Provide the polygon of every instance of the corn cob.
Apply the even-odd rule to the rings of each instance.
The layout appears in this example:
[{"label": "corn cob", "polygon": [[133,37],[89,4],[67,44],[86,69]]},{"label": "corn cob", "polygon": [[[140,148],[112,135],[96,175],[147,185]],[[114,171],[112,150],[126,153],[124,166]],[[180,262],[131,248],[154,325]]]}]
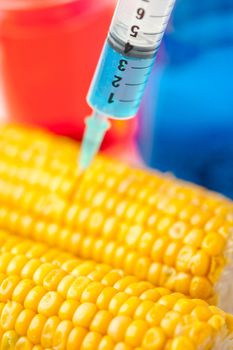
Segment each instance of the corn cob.
[{"label": "corn cob", "polygon": [[0,332],[1,350],[11,349],[36,350],[48,349],[87,350],[135,350],[219,350],[220,345],[222,350],[231,350],[233,345],[233,317],[199,299],[190,299],[179,293],[172,293],[164,288],[156,288],[151,283],[140,281],[134,276],[128,276],[121,270],[113,269],[109,266],[89,261],[83,261],[69,254],[54,249],[50,249],[45,245],[11,235],[7,232],[0,231]]},{"label": "corn cob", "polygon": [[141,280],[147,280],[155,286],[159,286],[216,304],[226,311],[233,312],[233,301],[231,297],[233,290],[233,282],[230,276],[233,266],[232,261],[233,223],[233,207],[232,202],[221,196],[207,191],[201,188],[158,173],[152,173],[139,169],[133,169],[123,164],[99,157],[85,174],[80,176],[75,166],[79,150],[75,142],[45,133],[7,125],[0,129],[1,142],[0,179],[0,227],[13,233],[61,248],[81,258],[94,260],[124,270],[127,274],[134,275]]}]

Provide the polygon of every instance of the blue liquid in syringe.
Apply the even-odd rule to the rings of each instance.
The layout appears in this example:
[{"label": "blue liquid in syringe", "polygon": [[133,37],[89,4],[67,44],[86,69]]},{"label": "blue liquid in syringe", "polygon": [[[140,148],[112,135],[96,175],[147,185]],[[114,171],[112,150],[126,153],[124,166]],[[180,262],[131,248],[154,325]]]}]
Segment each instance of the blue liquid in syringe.
[{"label": "blue liquid in syringe", "polygon": [[88,95],[88,102],[93,109],[102,114],[118,119],[126,119],[135,116],[138,110],[145,88],[147,81],[152,69],[155,59],[155,55],[149,58],[140,57],[140,58],[129,57],[115,50],[108,39],[105,45],[99,65],[98,65],[94,80]]}]

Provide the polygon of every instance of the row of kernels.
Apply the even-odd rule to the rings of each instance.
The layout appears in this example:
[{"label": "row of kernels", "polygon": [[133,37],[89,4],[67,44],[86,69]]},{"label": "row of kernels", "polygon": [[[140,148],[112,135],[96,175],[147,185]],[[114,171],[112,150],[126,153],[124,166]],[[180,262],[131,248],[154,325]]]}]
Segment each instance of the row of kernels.
[{"label": "row of kernels", "polygon": [[[75,180],[73,176],[66,177],[59,175],[60,176],[55,176],[50,173],[48,173],[34,169],[32,171],[29,169],[23,169],[18,172],[18,168],[15,168],[15,172],[17,172],[17,178],[14,180],[5,179],[3,174],[0,184],[1,194],[1,201],[7,203],[17,205],[22,202],[24,209],[28,209],[24,203],[27,196],[28,191],[38,198],[46,196],[51,192],[51,197],[54,196],[54,199],[62,200],[63,199],[69,197],[70,193],[74,190]],[[10,172],[10,168],[9,170],[7,166],[7,171]],[[67,202],[66,205],[70,205]],[[6,175],[9,176],[9,173]],[[40,193],[40,196],[37,194]]]},{"label": "row of kernels", "polygon": [[[123,255],[121,253],[119,261],[123,266],[121,265],[127,273],[135,274],[140,279],[146,279],[150,281],[155,285],[167,286],[173,290],[180,291],[184,293],[191,293],[191,296],[196,297],[205,297],[209,298],[211,296],[212,290],[210,282],[204,277],[193,276],[186,273],[178,272],[172,267],[161,264],[153,263],[147,258],[141,257],[134,253],[128,253],[126,257],[127,250],[119,247],[116,250],[116,246],[114,243],[110,244],[100,244],[100,255],[105,262],[111,263],[112,261],[116,262],[114,257],[118,252],[122,251]],[[86,239],[90,244],[92,240],[88,241],[87,238],[83,241],[79,240],[79,251],[81,256],[85,256],[84,245],[80,243],[85,243]],[[93,242],[90,246],[94,250],[93,257],[98,258],[96,254],[98,250],[96,245],[98,241]],[[191,260],[192,264],[191,265],[193,269],[198,267],[195,265],[195,261]],[[42,253],[46,248],[42,246]],[[41,251],[35,248],[35,252]],[[52,255],[56,256],[56,250]],[[198,271],[201,276],[202,270]],[[89,257],[91,257],[90,249],[89,251]],[[30,255],[31,258],[36,256]],[[63,266],[69,266],[67,264]],[[204,264],[202,268],[204,270]]]},{"label": "row of kernels", "polygon": [[[215,255],[219,254],[224,250],[225,240],[219,233],[210,232],[205,238],[203,232],[193,230],[189,232],[188,237],[186,235],[188,231],[187,226],[184,222],[175,222],[169,231],[167,225],[165,225],[165,229],[169,234],[169,238],[174,239],[183,238],[187,243],[190,236],[191,241],[196,240],[199,245],[200,243],[200,235],[203,235],[203,248],[210,254]],[[39,203],[37,194],[28,193],[30,194],[23,196],[24,200],[21,199],[22,203],[21,207],[28,210],[28,209],[33,210],[35,214],[53,219],[57,221],[62,217],[66,208],[66,203],[58,197],[53,195],[42,197]],[[103,230],[103,226],[105,221],[103,213],[100,211],[93,212],[91,215],[90,209],[80,210],[77,206],[74,217],[79,227],[81,223],[81,229],[85,229],[92,234],[101,234]],[[157,230],[160,231],[161,224],[158,224]],[[82,217],[82,213],[86,213],[83,220]],[[165,223],[165,217],[160,220]],[[143,233],[143,229],[140,225],[139,227]],[[115,219],[115,227],[117,227],[117,223]]]},{"label": "row of kernels", "polygon": [[[36,154],[51,154],[52,157],[54,154],[62,156],[67,159],[68,158],[72,158],[76,155],[77,149],[77,144],[70,139],[66,138],[58,138],[50,134],[33,129],[23,129],[18,127],[14,128],[7,126],[2,134],[1,139],[1,147],[6,155],[10,158],[15,156],[14,146],[17,146],[17,149],[21,151],[20,154],[33,152]],[[17,160],[21,159],[17,156]],[[29,161],[28,157],[26,161]]]},{"label": "row of kernels", "polygon": [[[142,320],[137,320],[133,321],[130,317],[120,315],[113,317],[110,313],[102,311],[97,312],[97,310],[94,304],[86,304],[84,303],[78,307],[73,316],[73,322],[66,320],[61,321],[60,323],[58,317],[55,323],[56,329],[54,331],[52,344],[45,343],[50,346],[55,344],[59,346],[61,342],[65,345],[69,334],[72,330],[73,323],[78,328],[90,330],[91,335],[96,339],[92,339],[90,349],[96,349],[93,345],[98,345],[101,341],[103,335],[107,333],[111,340],[117,343],[126,341],[127,345],[135,347],[140,346],[142,342],[148,349],[162,349],[162,347],[165,343],[165,334],[160,328],[154,335],[156,335],[158,339],[152,341],[150,334],[153,333],[152,329],[148,330],[149,326],[147,322]],[[22,306],[16,303],[7,303],[3,309],[1,317],[1,324],[4,330],[14,327],[20,335],[25,335],[33,344],[44,343],[43,336],[49,334],[45,323],[48,323],[48,318],[41,315],[29,311],[31,310],[21,310]],[[85,341],[82,345],[82,349],[85,348]],[[24,325],[22,328],[22,321]],[[54,324],[51,325],[55,328]]]},{"label": "row of kernels", "polygon": [[[2,311],[1,320],[1,326],[5,332],[2,337],[2,345],[1,349],[5,349],[4,345],[12,346],[11,350],[26,346],[22,349],[34,349],[34,344],[40,344],[44,347],[48,348],[49,347],[57,348],[61,349],[66,348],[70,350],[79,348],[79,344],[84,349],[95,349],[95,345],[100,341],[101,335],[96,332],[92,332],[92,337],[94,334],[94,339],[92,339],[90,344],[90,339],[85,339],[86,337],[90,338],[90,333],[88,336],[88,330],[81,327],[75,327],[71,321],[65,320],[61,320],[56,316],[54,316],[47,318],[30,310],[26,309],[20,311],[16,310],[22,308],[21,304],[13,303],[6,303]],[[15,328],[16,332],[9,329],[11,328]],[[42,348],[38,345],[38,349]],[[89,348],[88,344],[92,346]]]},{"label": "row of kernels", "polygon": [[[205,270],[207,267],[208,263],[208,259],[204,252],[200,251],[195,254],[192,260],[190,256],[188,253],[188,258],[184,253],[184,258],[185,256],[187,257],[187,261],[191,267],[191,271],[196,274],[199,275],[204,275]],[[141,275],[143,271],[142,266],[143,268],[142,264],[144,264],[145,259],[149,262],[145,266],[147,270],[145,270],[145,276],[140,276],[138,275],[139,278],[144,277],[144,279],[147,275],[147,271],[149,270],[150,264],[149,260],[145,258],[142,258],[138,260],[138,256],[134,253],[135,259],[131,261],[137,264],[136,268],[136,270],[140,272]],[[129,267],[129,264],[127,267],[127,260],[130,264],[130,258],[129,260],[130,255],[127,256],[125,267],[128,273],[133,273],[134,271],[134,264],[132,264],[133,269]],[[110,262],[105,260],[108,260],[108,255],[106,256],[108,250],[107,248],[103,258],[106,262],[110,263],[111,262],[115,260],[113,258],[112,260],[113,251],[109,251]],[[173,265],[176,257],[178,255],[174,255],[172,261],[167,259],[168,255],[166,253],[165,255],[165,260],[164,258],[165,263]],[[120,252],[122,250],[123,256],[121,253],[120,257],[122,262],[125,259],[122,259],[126,253],[122,246],[122,249],[119,248],[117,249],[116,253]],[[169,257],[170,255],[173,250],[170,249],[170,246],[169,244],[166,250],[168,254],[169,251]],[[115,248],[115,246],[112,242],[109,247]],[[178,264],[178,271],[180,262],[178,258],[177,266]],[[171,248],[176,244],[174,243],[175,242],[171,243]],[[181,253],[185,250],[185,248],[181,248]],[[102,245],[103,250],[107,246],[103,245]],[[154,280],[157,274],[154,274],[154,278],[153,276],[152,277]],[[54,233],[54,237],[57,231],[55,229]],[[206,265],[201,264],[203,263],[204,261]],[[54,255],[56,255],[56,251],[55,250]],[[141,269],[138,269],[137,267],[141,267]],[[54,239],[51,239],[51,244],[53,240]],[[84,240],[84,244],[86,241],[88,240]],[[36,252],[39,249],[35,249]],[[84,249],[81,249],[81,253],[82,251]],[[181,258],[182,258],[182,254],[181,254]],[[185,268],[182,269],[185,270]],[[118,266],[121,267],[123,266]]]}]

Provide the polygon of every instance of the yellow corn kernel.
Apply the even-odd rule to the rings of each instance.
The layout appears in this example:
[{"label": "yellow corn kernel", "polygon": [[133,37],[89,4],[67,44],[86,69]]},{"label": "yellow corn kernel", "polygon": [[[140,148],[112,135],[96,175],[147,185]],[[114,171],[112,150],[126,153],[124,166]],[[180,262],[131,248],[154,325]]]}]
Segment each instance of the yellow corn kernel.
[{"label": "yellow corn kernel", "polygon": [[103,337],[98,346],[98,350],[113,350],[115,345],[115,344],[110,336],[107,336]]},{"label": "yellow corn kernel", "polygon": [[67,296],[67,294],[70,288],[74,282],[75,281],[75,277],[70,275],[67,275],[62,279],[58,285],[57,290],[60,295],[64,298],[68,297]]},{"label": "yellow corn kernel", "polygon": [[200,250],[196,252],[196,254],[191,258],[190,265],[191,274],[199,276],[207,276],[210,268],[210,258],[208,255],[208,254],[201,250]]},{"label": "yellow corn kernel", "polygon": [[88,332],[86,329],[80,327],[76,327],[72,329],[68,336],[67,343],[67,349],[71,350],[75,350],[80,349],[84,339],[86,336]]},{"label": "yellow corn kernel", "polygon": [[147,232],[143,234],[142,235],[139,242],[138,241],[138,246],[137,248],[140,253],[146,256],[149,256],[151,252],[151,248],[153,245],[154,241],[154,237],[153,233],[149,232]]},{"label": "yellow corn kernel", "polygon": [[140,303],[140,301],[138,297],[129,297],[121,306],[118,312],[119,315],[122,315],[132,317],[134,313],[136,308],[137,308]]},{"label": "yellow corn kernel", "polygon": [[42,286],[37,286],[30,290],[30,291],[27,295],[24,302],[24,307],[28,309],[30,309],[34,311],[37,311],[40,301],[44,295],[45,295],[46,291]]},{"label": "yellow corn kernel", "polygon": [[126,342],[121,342],[117,344],[116,344],[114,348],[114,350],[132,350],[132,347],[129,346],[124,343]]},{"label": "yellow corn kernel", "polygon": [[149,258],[145,257],[140,257],[142,258],[137,259],[137,261],[134,268],[134,275],[141,280],[146,280],[148,275],[149,267],[150,269],[151,260]]},{"label": "yellow corn kernel", "polygon": [[202,243],[202,246],[205,251],[211,256],[215,256],[219,255],[223,252],[226,242],[226,241],[221,234],[213,232],[207,234]]},{"label": "yellow corn kernel", "polygon": [[175,287],[174,289],[178,292],[182,293],[185,295],[189,295],[190,293],[190,287],[192,280],[192,275],[182,272],[180,272],[176,274],[175,279]]},{"label": "yellow corn kernel", "polygon": [[18,337],[17,333],[13,330],[8,330],[3,334],[0,345],[1,350],[15,350],[15,346],[17,342],[18,338]]},{"label": "yellow corn kernel", "polygon": [[[93,261],[89,261],[81,263],[77,267],[77,261],[78,260],[74,259],[74,268],[69,271],[70,273],[72,270],[72,275],[76,277],[83,276],[88,276],[88,274],[92,272],[95,268],[96,267],[96,263]],[[65,268],[63,269],[66,271],[68,271]]]},{"label": "yellow corn kernel", "polygon": [[41,264],[40,260],[38,259],[32,259],[28,261],[22,270],[21,273],[22,278],[29,279],[31,279],[33,277],[34,273],[36,270]]},{"label": "yellow corn kernel", "polygon": [[166,236],[162,236],[162,237],[157,238],[154,243],[152,247],[151,254],[151,258],[154,260],[152,261],[162,262],[163,260],[164,255],[168,245],[169,239],[170,238]]},{"label": "yellow corn kernel", "polygon": [[159,304],[155,304],[149,311],[146,316],[146,320],[149,324],[152,327],[161,325],[160,324],[165,315],[169,310],[163,305]]},{"label": "yellow corn kernel", "polygon": [[17,333],[21,336],[26,336],[27,332],[27,330],[31,322],[35,315],[35,312],[31,310],[25,309],[21,311],[16,320],[15,325],[15,329]]},{"label": "yellow corn kernel", "polygon": [[109,310],[113,315],[117,315],[120,308],[123,304],[124,302],[128,300],[129,296],[125,293],[124,292],[120,292],[116,294],[112,297],[112,298],[109,304]]},{"label": "yellow corn kernel", "polygon": [[[66,272],[70,273],[75,269],[79,268],[80,266],[79,264],[77,267],[77,261],[76,259],[72,259],[68,258],[69,259],[65,260],[61,266],[62,269]],[[80,275],[77,276],[72,274],[75,277],[80,277]]]},{"label": "yellow corn kernel", "polygon": [[103,228],[103,237],[108,241],[114,238],[116,233],[117,227],[117,219],[114,217],[108,217],[105,221]]},{"label": "yellow corn kernel", "polygon": [[[36,259],[40,257],[47,252],[46,246],[43,244],[38,243],[36,244],[28,250],[27,255],[28,258],[32,259]],[[38,227],[40,227],[41,228],[40,233],[43,234],[46,227],[45,223],[41,222],[37,222],[35,225],[35,228],[36,232]]]},{"label": "yellow corn kernel", "polygon": [[12,275],[20,275],[21,271],[25,265],[28,261],[28,259],[23,255],[18,255],[13,258],[12,259],[7,268],[7,274]]},{"label": "yellow corn kernel", "polygon": [[192,228],[194,229],[190,230],[184,238],[184,243],[187,245],[189,245],[195,248],[200,248],[202,244],[203,239],[205,234],[203,230],[202,229]]},{"label": "yellow corn kernel", "polygon": [[[142,347],[147,350],[163,350],[165,344],[166,338],[164,333],[162,329],[158,327],[153,327],[148,330],[144,336],[142,344]],[[183,350],[185,349],[186,350],[186,348],[183,348]]]},{"label": "yellow corn kernel", "polygon": [[91,323],[90,330],[94,332],[97,332],[103,335],[105,335],[109,326],[109,325],[113,318],[113,316],[109,311],[103,310],[101,310],[97,312],[93,319]]},{"label": "yellow corn kernel", "polygon": [[89,331],[83,340],[81,348],[81,350],[92,350],[97,349],[102,338],[102,337],[99,333],[93,332],[91,331],[90,333]]},{"label": "yellow corn kernel", "polygon": [[183,239],[187,233],[188,229],[188,225],[184,222],[182,221],[178,221],[172,225],[169,230],[169,235],[172,239],[179,240]]},{"label": "yellow corn kernel", "polygon": [[126,258],[128,255],[128,250],[127,246],[119,245],[120,246],[116,247],[115,253],[113,257],[112,258],[112,263],[114,263],[115,268],[120,268],[122,267],[122,263],[126,260]]},{"label": "yellow corn kernel", "polygon": [[97,312],[98,311],[96,305],[91,303],[84,303],[79,306],[78,307],[75,312],[73,318],[73,322],[75,325],[76,326],[80,327],[84,327],[88,328]]},{"label": "yellow corn kernel", "polygon": [[119,280],[115,283],[113,287],[117,290],[120,291],[125,291],[126,288],[131,284],[135,282],[137,282],[137,278],[133,276],[128,276],[124,277]]},{"label": "yellow corn kernel", "polygon": [[145,333],[147,332],[148,328],[148,324],[146,321],[142,320],[134,320],[129,326],[126,331],[125,338],[126,343],[134,348],[141,345],[142,340]]},{"label": "yellow corn kernel", "polygon": [[55,331],[53,340],[53,344],[52,348],[55,349],[60,350],[65,349],[67,348],[67,344],[68,338],[73,328],[73,326],[72,322],[67,320],[62,320],[58,325]]},{"label": "yellow corn kernel", "polygon": [[45,264],[42,264],[38,267],[33,276],[33,278],[34,282],[38,285],[42,285],[46,275],[51,271],[56,269],[55,268],[52,264],[48,263],[43,263]]},{"label": "yellow corn kernel", "polygon": [[225,223],[225,219],[224,217],[220,215],[221,216],[217,215],[219,216],[215,216],[208,220],[204,227],[207,232],[211,232],[218,231],[219,228]]},{"label": "yellow corn kernel", "polygon": [[195,323],[194,321],[189,332],[189,336],[194,343],[199,344],[205,344],[206,348],[208,346],[210,346],[213,344],[212,339],[213,335],[213,331],[209,324],[205,322],[196,321]]},{"label": "yellow corn kernel", "polygon": [[20,242],[11,249],[11,253],[15,255],[26,255],[29,250],[30,250],[31,246],[30,242],[24,241]]},{"label": "yellow corn kernel", "polygon": [[96,303],[97,299],[104,287],[103,286],[100,282],[92,282],[85,288],[81,296],[81,302],[89,302]]},{"label": "yellow corn kernel", "polygon": [[177,300],[173,308],[173,310],[178,312],[183,315],[191,313],[193,309],[194,309],[196,305],[193,301],[188,299],[180,298],[181,299]]},{"label": "yellow corn kernel", "polygon": [[193,310],[191,314],[193,316],[200,321],[204,321],[204,322],[209,320],[213,314],[209,308],[208,305],[204,306],[205,305],[197,305]]},{"label": "yellow corn kernel", "polygon": [[132,323],[132,319],[126,316],[121,315],[114,317],[110,324],[108,328],[108,332],[107,334],[116,342],[120,342],[124,340],[127,328]]},{"label": "yellow corn kernel", "polygon": [[183,297],[183,295],[178,293],[172,293],[174,294],[165,295],[161,297],[158,301],[158,304],[165,306],[168,310],[171,310],[174,306],[174,305],[179,299]]},{"label": "yellow corn kernel", "polygon": [[0,302],[6,302],[11,299],[13,293],[15,288],[19,282],[20,280],[21,279],[17,276],[8,276],[10,277],[6,277],[2,282],[0,286]]},{"label": "yellow corn kernel", "polygon": [[[127,254],[126,254],[123,266],[124,271],[128,274],[133,274],[135,270],[135,266],[138,260],[139,256],[140,255],[136,252],[134,252],[130,251],[132,252],[127,252]],[[119,267],[122,267],[122,263],[121,261],[121,266]]]},{"label": "yellow corn kernel", "polygon": [[15,346],[14,350],[32,350],[33,348],[33,344],[27,339],[29,338],[24,337],[20,337],[22,338],[19,338],[15,345]]},{"label": "yellow corn kernel", "polygon": [[97,299],[96,304],[99,309],[108,309],[109,305],[109,304],[113,298],[117,293],[117,291],[112,287],[107,287],[102,290],[102,291],[99,295]]},{"label": "yellow corn kernel", "polygon": [[172,340],[170,348],[172,350],[195,350],[196,348],[194,344],[188,337],[187,337],[182,336],[178,337],[173,340]]},{"label": "yellow corn kernel", "polygon": [[165,291],[165,289],[161,288],[151,288],[153,289],[149,289],[145,291],[140,295],[140,299],[143,300],[149,300],[155,302],[157,302],[159,298],[160,298],[162,294],[163,296],[162,290]]},{"label": "yellow corn kernel", "polygon": [[179,252],[182,247],[181,243],[177,241],[176,241],[169,243],[166,249],[164,254],[163,261],[166,265],[171,266],[175,266],[177,258],[177,256]]},{"label": "yellow corn kernel", "polygon": [[91,282],[91,281],[89,278],[80,276],[81,277],[76,278],[70,287],[67,292],[67,298],[71,299],[80,300],[81,298],[81,296],[85,289]]},{"label": "yellow corn kernel", "polygon": [[194,298],[201,298],[205,300],[207,300],[212,294],[213,293],[211,284],[210,283],[205,277],[193,277],[190,287],[190,295]]},{"label": "yellow corn kernel", "polygon": [[176,267],[178,271],[183,272],[187,272],[187,274],[190,270],[190,263],[192,260],[195,254],[195,250],[193,247],[189,246],[186,246],[182,247],[178,254],[176,263]]},{"label": "yellow corn kernel", "polygon": [[102,284],[108,286],[113,286],[116,282],[122,278],[123,274],[124,273],[120,270],[113,270],[111,271],[105,276],[104,277],[101,281]]},{"label": "yellow corn kernel", "polygon": [[159,282],[161,278],[163,265],[160,263],[156,263],[156,262],[151,264],[148,273],[148,281],[152,283],[154,284],[152,285],[159,285]]},{"label": "yellow corn kernel", "polygon": [[3,329],[4,330],[9,330],[14,329],[17,317],[19,315],[23,308],[20,304],[13,301],[8,301],[5,305],[1,313],[1,319],[0,317],[1,326]]},{"label": "yellow corn kernel", "polygon": [[39,314],[35,315],[30,323],[29,328],[28,326],[27,335],[28,339],[34,344],[36,344],[40,343],[40,342],[42,331],[47,319],[42,315]]},{"label": "yellow corn kernel", "polygon": [[33,281],[29,279],[24,279],[20,281],[15,288],[12,295],[12,300],[19,303],[23,304],[25,299],[27,295],[30,291],[35,285]]},{"label": "yellow corn kernel", "polygon": [[51,316],[53,317],[49,317],[45,323],[45,324],[42,331],[41,338],[41,343],[44,348],[52,348],[53,344],[53,340],[55,335],[56,330],[58,326],[61,321],[60,321],[59,317],[55,316]]},{"label": "yellow corn kernel", "polygon": [[142,281],[140,282],[133,283],[129,285],[128,285],[126,289],[125,290],[126,293],[133,296],[139,296],[145,291],[152,288],[154,286],[151,283]]},{"label": "yellow corn kernel", "polygon": [[169,338],[172,338],[175,332],[176,327],[178,326],[181,321],[181,317],[179,313],[175,311],[169,311],[162,320],[161,322],[161,326],[164,331]]},{"label": "yellow corn kernel", "polygon": [[80,303],[75,300],[69,299],[63,302],[60,307],[59,310],[58,314],[61,320],[72,320],[75,310],[77,309],[80,304]]},{"label": "yellow corn kernel", "polygon": [[43,315],[47,317],[56,316],[64,300],[60,295],[59,293],[50,291],[52,292],[47,292],[41,299],[38,305],[38,312]]},{"label": "yellow corn kernel", "polygon": [[46,290],[51,291],[56,291],[57,288],[62,279],[65,277],[65,272],[59,269],[55,270],[53,270],[48,273],[45,277],[43,281],[43,285]]},{"label": "yellow corn kernel", "polygon": [[7,252],[8,253],[4,253],[0,255],[0,272],[5,273],[6,273],[7,268],[9,264],[13,257],[13,255],[11,253]]},{"label": "yellow corn kernel", "polygon": [[218,331],[222,329],[224,327],[225,323],[225,318],[220,315],[215,315],[211,316],[208,320],[208,324],[214,329]]},{"label": "yellow corn kernel", "polygon": [[154,306],[154,302],[150,300],[143,300],[145,301],[141,301],[137,308],[136,308],[133,317],[134,315],[134,319],[145,319],[147,314],[152,307]]}]

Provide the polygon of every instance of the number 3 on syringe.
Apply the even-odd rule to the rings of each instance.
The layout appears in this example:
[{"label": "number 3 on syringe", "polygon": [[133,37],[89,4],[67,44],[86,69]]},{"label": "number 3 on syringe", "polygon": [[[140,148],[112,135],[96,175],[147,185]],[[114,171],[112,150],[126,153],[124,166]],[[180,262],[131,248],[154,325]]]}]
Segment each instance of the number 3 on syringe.
[{"label": "number 3 on syringe", "polygon": [[[118,70],[122,72],[124,72],[126,70],[126,66],[128,63],[128,61],[124,59],[121,59],[119,63]],[[119,88],[120,86],[119,82],[123,79],[123,78],[117,75],[116,76],[115,74],[114,79],[112,82],[112,86],[116,88]],[[114,98],[114,93],[111,93],[109,97],[108,102],[109,104],[114,103],[113,96]]]}]

